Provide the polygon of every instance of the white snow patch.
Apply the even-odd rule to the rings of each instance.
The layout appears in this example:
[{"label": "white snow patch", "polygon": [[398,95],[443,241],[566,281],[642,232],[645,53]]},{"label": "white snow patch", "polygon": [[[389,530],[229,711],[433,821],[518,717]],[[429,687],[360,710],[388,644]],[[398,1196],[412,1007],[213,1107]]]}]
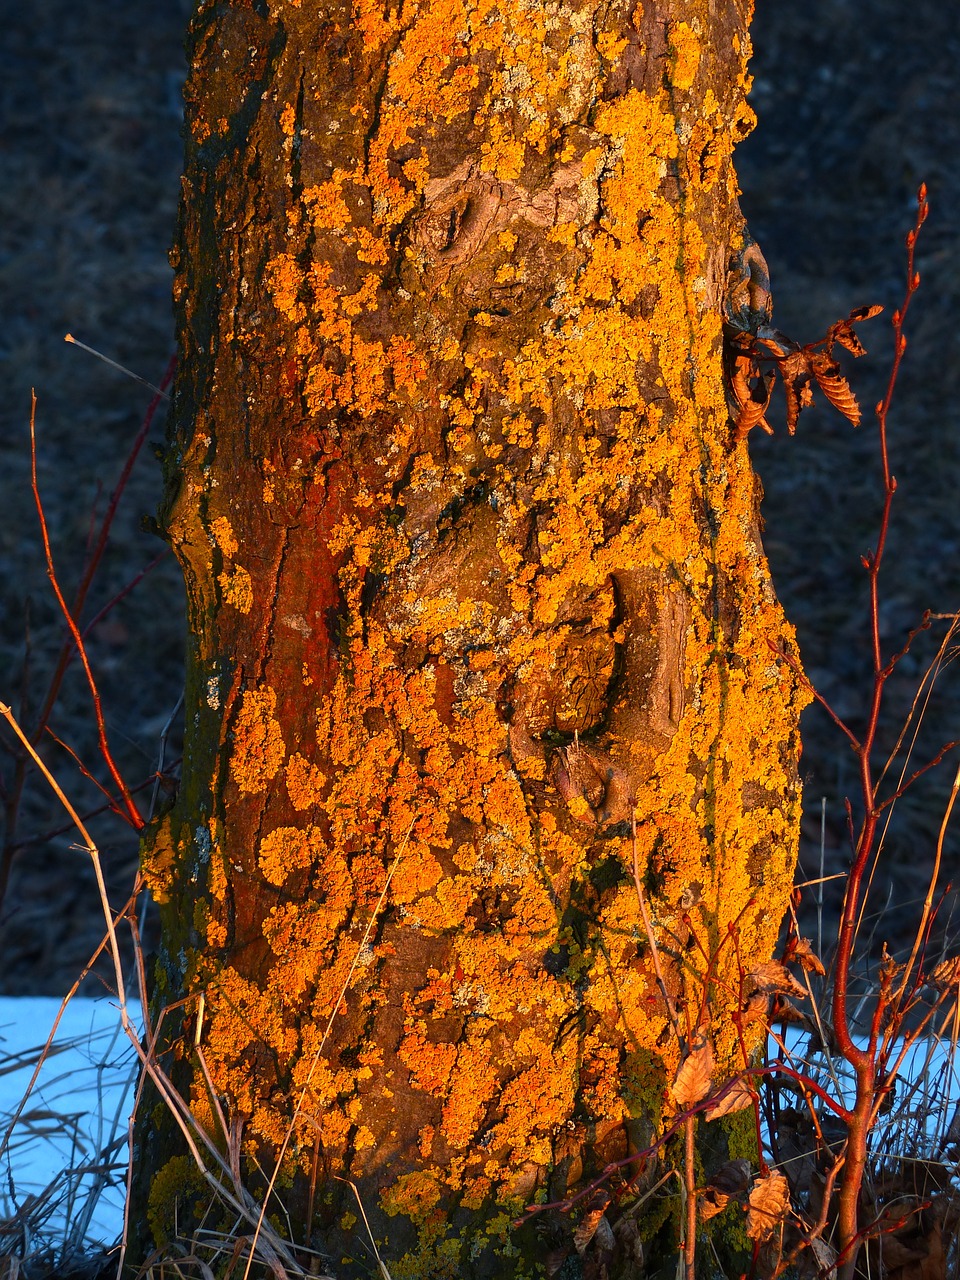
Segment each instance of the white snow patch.
[{"label": "white snow patch", "polygon": [[[26,1091],[61,1003],[56,998],[0,998],[0,1198],[0,1212],[5,1218],[22,1211],[43,1242],[68,1256],[72,1248],[89,1250],[94,1243],[112,1247],[122,1235],[128,1148],[127,1137],[137,1072],[135,1055],[122,1030],[117,1002],[106,999],[73,999],[64,1012],[34,1088],[24,1102]],[[140,1002],[127,1002],[131,1019],[140,1023]]]}]

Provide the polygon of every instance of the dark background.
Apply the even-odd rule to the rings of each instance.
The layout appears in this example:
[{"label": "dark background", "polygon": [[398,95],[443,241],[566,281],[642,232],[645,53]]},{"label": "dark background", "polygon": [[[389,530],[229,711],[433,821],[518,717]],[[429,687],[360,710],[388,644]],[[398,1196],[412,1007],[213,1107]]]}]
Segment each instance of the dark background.
[{"label": "dark background", "polygon": [[[888,311],[861,330],[870,355],[849,372],[866,413],[858,432],[829,407],[804,414],[797,436],[751,442],[765,488],[766,545],[779,593],[797,628],[807,672],[836,709],[859,728],[869,682],[865,580],[858,558],[874,540],[880,504],[879,459],[870,407],[880,396],[891,350],[889,311],[903,296],[903,235],[912,223],[917,185],[926,180],[933,208],[918,251],[923,281],[909,324],[910,350],[891,423],[893,464],[899,483],[881,613],[884,642],[897,648],[925,608],[944,614],[960,608],[960,506],[957,210],[960,206],[960,31],[949,6],[933,0],[760,0],[754,26],[757,131],[737,152],[744,210],[771,266],[777,325],[799,341],[811,341],[853,307],[879,301]],[[156,383],[173,347],[166,252],[172,236],[179,182],[182,37],[189,6],[176,0],[119,3],[105,0],[4,0],[0,12],[0,698],[34,716],[63,632],[47,585],[29,479],[28,419],[31,386],[37,389],[40,481],[57,560],[68,596],[79,575],[94,506],[101,514],[150,398],[147,391],[62,340],[68,331]],[[101,922],[89,860],[71,847],[72,832],[43,838],[65,818],[34,780],[20,805],[12,880],[0,913],[0,992],[61,994],[100,940]],[[183,612],[177,571],[169,557],[99,624],[89,641],[115,751],[128,780],[145,783],[156,768],[161,730],[175,708],[182,680]],[[903,943],[923,891],[955,766],[948,763],[897,804],[876,886],[877,937]],[[819,876],[823,803],[825,871],[837,875],[848,864],[843,798],[855,794],[854,755],[816,708],[804,721],[807,814],[800,880]],[[147,448],[139,460],[86,614],[88,619],[163,549],[139,524],[159,496],[159,465]],[[917,764],[960,731],[960,686],[948,665],[926,707],[915,755]],[[85,685],[74,668],[51,726],[101,776]],[[944,623],[898,669],[882,724],[882,745],[893,747]],[[109,816],[93,823],[118,900],[131,884],[137,840]],[[63,749],[48,741],[44,752],[74,800],[92,810],[103,800]],[[958,843],[948,835],[945,879],[955,877]],[[949,937],[952,899],[946,900],[938,922]],[[805,918],[815,927],[812,889]],[[162,414],[150,435],[162,439]]]}]

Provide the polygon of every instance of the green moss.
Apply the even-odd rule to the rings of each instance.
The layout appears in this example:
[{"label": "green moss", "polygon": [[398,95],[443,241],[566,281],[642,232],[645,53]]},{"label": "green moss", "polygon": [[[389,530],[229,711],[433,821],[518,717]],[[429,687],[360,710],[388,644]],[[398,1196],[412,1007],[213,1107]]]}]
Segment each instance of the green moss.
[{"label": "green moss", "polygon": [[178,1223],[198,1217],[197,1201],[207,1192],[206,1184],[193,1159],[187,1156],[174,1156],[163,1165],[153,1178],[150,1190],[147,1213],[150,1229],[156,1244],[160,1247],[177,1234]]},{"label": "green moss", "polygon": [[642,1120],[654,1128],[659,1127],[664,1098],[665,1076],[661,1060],[653,1050],[643,1047],[639,1047],[625,1056],[622,1077],[622,1097],[631,1117]]}]

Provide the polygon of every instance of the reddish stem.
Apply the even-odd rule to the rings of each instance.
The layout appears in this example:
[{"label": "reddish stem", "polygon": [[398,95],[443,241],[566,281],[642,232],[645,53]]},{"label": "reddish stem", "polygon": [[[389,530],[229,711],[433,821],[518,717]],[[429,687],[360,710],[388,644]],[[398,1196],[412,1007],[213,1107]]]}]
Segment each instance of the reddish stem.
[{"label": "reddish stem", "polygon": [[[161,383],[160,391],[152,398],[127,457],[105,513],[95,543],[93,539],[94,517],[92,513],[83,574],[75,595],[70,616],[79,621],[88,592],[100,563],[119,503],[161,401],[167,398],[166,388],[172,380],[176,364],[175,356],[169,362]],[[4,798],[5,837],[0,859],[0,903],[4,898],[15,850],[18,846],[16,839],[17,817],[27,770],[27,756],[18,753],[10,787]],[[37,744],[42,737],[59,694],[65,672],[75,652],[74,640],[71,634],[65,640],[30,738],[32,743]],[[84,630],[85,635],[106,610],[102,610]],[[111,607],[126,592],[122,592],[107,608]],[[127,589],[131,590],[139,580],[139,576]],[[26,703],[26,683],[23,698]]]},{"label": "reddish stem", "polygon": [[865,1050],[854,1044],[848,1018],[849,981],[863,879],[874,849],[879,813],[871,762],[885,685],[893,667],[883,661],[880,634],[879,579],[886,546],[896,482],[890,470],[887,421],[906,344],[902,328],[911,300],[920,283],[914,268],[916,238],[928,212],[925,186],[920,186],[916,223],[907,237],[907,282],[903,307],[893,313],[894,355],[884,397],[877,407],[884,499],[876,548],[864,560],[869,576],[870,600],[869,611],[873,675],[866,729],[856,749],[864,814],[844,898],[837,953],[833,997],[833,1026],[838,1049],[854,1070],[857,1082],[856,1101],[849,1118],[846,1154],[838,1201],[839,1251],[844,1260],[840,1280],[852,1280],[860,1241],[858,1210],[862,1180],[865,1170],[877,1072],[876,1055],[879,1020],[875,1018]]},{"label": "reddish stem", "polygon": [[99,692],[89,661],[84,641],[76,621],[67,604],[57,579],[45,515],[38,488],[36,439],[35,434],[36,396],[32,393],[30,420],[31,454],[31,483],[39,519],[48,575],[55,595],[82,662],[91,694],[101,754],[118,790],[129,821],[136,830],[141,830],[145,822],[118,769],[109,746]]}]

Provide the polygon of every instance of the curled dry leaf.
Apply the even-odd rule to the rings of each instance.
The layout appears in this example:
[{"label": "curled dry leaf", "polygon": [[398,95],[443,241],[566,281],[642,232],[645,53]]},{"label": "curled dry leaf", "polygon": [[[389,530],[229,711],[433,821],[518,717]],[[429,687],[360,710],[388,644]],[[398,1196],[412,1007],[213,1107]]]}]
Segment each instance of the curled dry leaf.
[{"label": "curled dry leaf", "polygon": [[882,948],[882,955],[880,967],[881,991],[888,991],[896,979],[903,970],[904,966],[896,961],[889,952],[885,941]]},{"label": "curled dry leaf", "polygon": [[[771,372],[766,372],[749,391],[748,396],[740,402],[740,409],[736,422],[736,439],[744,439],[754,426],[759,426],[768,434],[773,435],[773,429],[766,420],[765,414],[768,407],[776,375]],[[735,395],[741,389],[735,383]]]},{"label": "curled dry leaf", "polygon": [[548,1279],[550,1280],[559,1273],[567,1259],[571,1255],[571,1251],[569,1247],[563,1247],[549,1251],[545,1258],[545,1268]]},{"label": "curled dry leaf", "polygon": [[689,1052],[680,1065],[671,1089],[674,1101],[681,1107],[689,1107],[702,1100],[710,1091],[715,1063],[712,1045],[707,1037],[694,1043]]},{"label": "curled dry leaf", "polygon": [[617,1238],[608,1218],[604,1215],[598,1223],[594,1238],[594,1249],[601,1253],[609,1253],[615,1250],[617,1246]]},{"label": "curled dry leaf", "polygon": [[928,980],[930,984],[942,991],[960,985],[960,955],[942,960],[929,976]]},{"label": "curled dry leaf", "polygon": [[828,354],[832,349],[834,343],[838,343],[858,358],[867,352],[853,326],[860,322],[874,317],[884,310],[879,304],[853,309],[846,318],[831,326],[827,333],[826,344]]},{"label": "curled dry leaf", "polygon": [[[610,1196],[603,1192],[598,1192],[591,1202],[574,1234],[574,1244],[578,1253],[582,1256],[605,1220],[604,1215],[606,1209],[610,1202]],[[612,1230],[607,1222],[607,1232]]]},{"label": "curled dry leaf", "polygon": [[818,1280],[835,1280],[836,1274],[836,1262],[838,1255],[836,1250],[819,1236],[815,1236],[808,1243],[808,1249],[801,1256],[801,1267],[803,1271],[805,1258],[809,1257],[812,1264],[807,1273],[816,1276]]},{"label": "curled dry leaf", "polygon": [[806,972],[814,972],[821,976],[825,976],[825,968],[818,956],[814,953],[811,941],[805,937],[796,938],[784,959],[788,963],[798,962]]},{"label": "curled dry leaf", "polygon": [[639,1228],[633,1215],[624,1215],[618,1220],[613,1229],[618,1252],[624,1266],[624,1278],[641,1275],[644,1262],[644,1250]]},{"label": "curled dry leaf", "polygon": [[756,1180],[749,1196],[748,1206],[747,1233],[750,1238],[760,1242],[765,1241],[786,1218],[789,1208],[789,1190],[787,1179],[779,1171],[771,1169]]},{"label": "curled dry leaf", "polygon": [[747,974],[744,985],[747,991],[760,991],[770,994],[789,994],[804,999],[808,994],[806,988],[791,975],[784,964],[774,959],[754,966]]},{"label": "curled dry leaf", "polygon": [[845,377],[841,374],[839,365],[824,353],[818,353],[811,357],[811,370],[819,386],[831,403],[855,426],[859,425],[861,417],[860,407]]},{"label": "curled dry leaf", "polygon": [[604,1216],[604,1212],[601,1208],[587,1212],[574,1233],[574,1244],[578,1253],[582,1256],[593,1239]]},{"label": "curled dry leaf", "polygon": [[775,1005],[771,1012],[772,1020],[803,1026],[809,1030],[814,1030],[817,1024],[809,1015],[800,1009],[784,996],[778,995],[775,1000]]},{"label": "curled dry leaf", "polygon": [[838,344],[855,356],[865,355],[865,349],[854,329],[855,325],[878,314],[883,309],[877,305],[853,309],[847,318],[832,325],[820,341],[802,346],[765,323],[748,332],[743,330],[728,338],[727,366],[736,442],[744,439],[752,428],[757,425],[772,435],[772,430],[765,416],[775,375],[767,366],[774,364],[782,379],[786,401],[786,422],[789,433],[794,434],[800,412],[813,403],[813,382],[817,385],[834,407],[856,426],[860,423],[861,411],[855,396],[833,355],[833,348]]},{"label": "curled dry leaf", "polygon": [[722,1094],[715,1103],[711,1103],[705,1111],[705,1118],[710,1121],[738,1112],[752,1105],[755,1097],[744,1080],[737,1078]]},{"label": "curled dry leaf", "polygon": [[698,1214],[701,1221],[707,1221],[724,1210],[731,1199],[745,1192],[749,1184],[752,1170],[749,1161],[745,1159],[737,1159],[725,1163],[711,1178],[700,1194],[698,1205]]},{"label": "curled dry leaf", "polygon": [[771,1000],[770,995],[761,990],[753,990],[741,1006],[741,1020],[745,1026],[758,1021],[767,1021],[769,1017]]}]

